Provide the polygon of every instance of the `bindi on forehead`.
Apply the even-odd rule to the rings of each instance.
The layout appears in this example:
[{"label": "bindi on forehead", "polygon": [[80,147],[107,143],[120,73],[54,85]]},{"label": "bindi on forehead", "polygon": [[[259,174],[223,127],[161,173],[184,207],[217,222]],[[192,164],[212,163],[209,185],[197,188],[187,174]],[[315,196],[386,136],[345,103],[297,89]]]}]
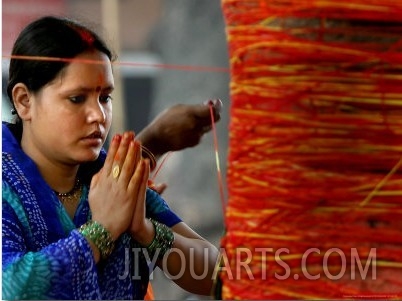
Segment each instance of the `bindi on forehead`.
[{"label": "bindi on forehead", "polygon": [[[98,92],[106,90],[113,90],[114,86],[113,74],[110,67],[110,62],[103,53],[93,52],[86,52],[76,57],[77,60],[68,65],[61,76],[64,78],[63,82],[66,90],[89,90],[94,92]],[[92,62],[82,61],[83,59],[88,60],[89,58]]]},{"label": "bindi on forehead", "polygon": [[103,83],[104,85],[105,80],[105,76],[103,74],[99,74],[98,77],[98,84],[95,89],[97,93],[98,92],[101,91],[102,87]]}]

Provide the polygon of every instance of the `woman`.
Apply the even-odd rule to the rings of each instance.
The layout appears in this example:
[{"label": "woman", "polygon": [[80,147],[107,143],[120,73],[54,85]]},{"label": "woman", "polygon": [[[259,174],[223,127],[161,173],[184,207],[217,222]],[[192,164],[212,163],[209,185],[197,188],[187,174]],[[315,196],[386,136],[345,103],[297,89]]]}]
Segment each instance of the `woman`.
[{"label": "woman", "polygon": [[[112,109],[111,95],[114,85],[111,65],[112,54],[103,41],[92,31],[73,21],[52,17],[44,17],[30,24],[21,32],[13,47],[13,56],[37,57],[31,59],[12,59],[10,63],[8,93],[20,121],[14,125],[3,124],[2,240],[3,264],[2,291],[4,299],[140,299],[145,295],[150,270],[145,259],[162,267],[182,288],[197,294],[209,294],[212,284],[212,275],[218,254],[217,249],[189,228],[167,205],[157,193],[147,188],[150,164],[148,159],[141,159],[141,144],[134,139],[134,133],[128,132],[113,137],[107,154],[101,149],[111,125]],[[38,56],[56,58],[56,60],[37,60]]]}]

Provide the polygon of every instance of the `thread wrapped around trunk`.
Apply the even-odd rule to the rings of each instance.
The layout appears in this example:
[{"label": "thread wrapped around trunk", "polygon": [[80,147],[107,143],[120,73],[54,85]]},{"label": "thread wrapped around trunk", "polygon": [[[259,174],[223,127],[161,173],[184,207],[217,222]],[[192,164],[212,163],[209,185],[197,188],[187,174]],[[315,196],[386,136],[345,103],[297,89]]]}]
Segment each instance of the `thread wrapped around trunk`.
[{"label": "thread wrapped around trunk", "polygon": [[402,1],[378,0],[222,0],[230,59],[231,80],[230,84],[231,112],[228,169],[227,173],[228,201],[225,216],[226,231],[221,242],[223,251],[220,274],[222,299],[340,299],[373,298],[382,299],[402,297],[402,24]]}]

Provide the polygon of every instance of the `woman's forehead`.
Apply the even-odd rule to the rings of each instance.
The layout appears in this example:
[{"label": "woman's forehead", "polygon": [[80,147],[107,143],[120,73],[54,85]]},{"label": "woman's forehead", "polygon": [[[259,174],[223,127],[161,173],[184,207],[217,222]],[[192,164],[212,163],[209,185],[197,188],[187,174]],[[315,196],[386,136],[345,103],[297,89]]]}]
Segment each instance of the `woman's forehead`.
[{"label": "woman's forehead", "polygon": [[79,86],[83,88],[101,90],[108,88],[114,89],[114,81],[111,62],[106,55],[100,52],[91,52],[91,54],[86,53],[77,57],[69,64],[68,64],[60,75],[60,79],[59,84],[66,87],[71,86]]}]

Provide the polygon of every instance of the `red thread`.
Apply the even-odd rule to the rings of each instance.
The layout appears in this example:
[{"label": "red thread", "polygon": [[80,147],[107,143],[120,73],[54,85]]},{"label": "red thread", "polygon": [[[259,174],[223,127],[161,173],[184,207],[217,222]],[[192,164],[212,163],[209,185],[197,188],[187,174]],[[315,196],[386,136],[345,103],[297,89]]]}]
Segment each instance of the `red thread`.
[{"label": "red thread", "polygon": [[[231,112],[228,169],[227,173],[228,201],[226,209],[226,232],[221,244],[226,252],[228,262],[221,274],[223,299],[333,299],[362,295],[380,299],[384,296],[402,297],[402,258],[400,233],[402,226],[402,47],[402,1],[383,0],[222,0],[229,49],[231,76]],[[374,247],[376,251],[377,279],[368,274],[366,279],[351,280],[353,250],[365,261]],[[302,268],[303,254],[314,247],[322,253],[307,257],[305,268],[313,275],[321,274],[320,279],[310,280]],[[324,265],[325,253],[332,248],[339,248],[345,257],[345,264],[336,253],[329,255]],[[344,275],[338,281],[326,277],[325,270],[336,275],[346,267]],[[283,248],[290,251],[282,254],[282,265],[278,264],[275,252]],[[256,248],[272,248],[265,258]],[[289,275],[283,279],[277,278],[289,271]],[[239,250],[249,250],[239,255]]]},{"label": "red thread", "polygon": [[154,181],[160,170],[164,165],[166,161],[171,155],[174,152],[168,151],[170,152],[166,153],[160,164],[158,164],[158,168],[156,170],[153,174],[151,180]]},{"label": "red thread", "polygon": [[211,120],[212,129],[214,145],[214,151],[216,163],[217,173],[218,183],[221,201],[222,209],[223,216],[226,210],[226,203],[224,193],[223,183],[221,171],[220,166],[219,154],[219,150],[217,134],[214,115],[213,105],[210,101],[209,105]]},{"label": "red thread", "polygon": [[[141,67],[145,67],[159,69],[168,69],[184,71],[193,72],[204,72],[225,73],[229,73],[229,69],[224,67],[208,66],[184,65],[162,64],[143,63],[126,61],[115,61],[111,63],[116,66]],[[3,55],[2,57],[6,59],[36,60],[41,61],[55,61],[71,63],[74,62],[93,64],[105,64],[105,61],[85,59],[69,58],[63,58],[40,56],[35,56],[13,55]]]}]

